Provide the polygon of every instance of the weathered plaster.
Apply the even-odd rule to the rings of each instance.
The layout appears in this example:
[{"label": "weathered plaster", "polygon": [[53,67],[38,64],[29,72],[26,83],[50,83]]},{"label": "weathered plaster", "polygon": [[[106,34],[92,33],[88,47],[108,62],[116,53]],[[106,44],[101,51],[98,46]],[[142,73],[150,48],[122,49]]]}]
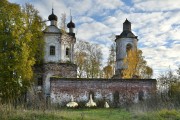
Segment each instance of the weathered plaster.
[{"label": "weathered plaster", "polygon": [[119,105],[127,103],[137,103],[139,100],[139,92],[144,92],[143,99],[145,99],[151,96],[156,90],[156,80],[152,79],[146,80],[128,80],[116,79],[112,80],[106,79],[75,79],[51,78],[50,86],[51,86],[50,90],[51,98],[51,103],[57,103],[61,105],[63,105],[71,100],[71,95],[73,95],[75,101],[78,102],[87,102],[89,99],[89,94],[90,92],[94,92],[94,101],[103,100],[105,99],[107,101],[112,105],[114,104],[114,93],[117,92],[119,93],[119,98],[118,103]]}]

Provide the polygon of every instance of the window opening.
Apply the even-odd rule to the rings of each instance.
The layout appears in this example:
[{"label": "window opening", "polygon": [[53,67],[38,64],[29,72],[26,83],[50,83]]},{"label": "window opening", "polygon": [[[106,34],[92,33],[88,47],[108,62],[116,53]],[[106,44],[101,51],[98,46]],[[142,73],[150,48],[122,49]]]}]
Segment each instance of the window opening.
[{"label": "window opening", "polygon": [[69,48],[66,48],[66,56],[69,56]]},{"label": "window opening", "polygon": [[50,55],[55,55],[55,46],[50,46]]}]

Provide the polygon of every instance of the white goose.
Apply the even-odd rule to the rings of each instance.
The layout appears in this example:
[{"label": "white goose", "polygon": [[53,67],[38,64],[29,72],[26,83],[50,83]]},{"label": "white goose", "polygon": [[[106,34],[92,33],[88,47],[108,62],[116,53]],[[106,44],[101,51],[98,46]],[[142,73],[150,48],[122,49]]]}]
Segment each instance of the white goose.
[{"label": "white goose", "polygon": [[92,98],[92,94],[90,94],[90,99],[88,103],[86,103],[87,108],[88,107],[92,107],[96,106],[96,104],[93,100]]},{"label": "white goose", "polygon": [[74,99],[72,95],[71,96],[71,102],[70,102],[67,104],[65,105],[68,107],[77,107],[78,105],[78,103],[74,102]]}]

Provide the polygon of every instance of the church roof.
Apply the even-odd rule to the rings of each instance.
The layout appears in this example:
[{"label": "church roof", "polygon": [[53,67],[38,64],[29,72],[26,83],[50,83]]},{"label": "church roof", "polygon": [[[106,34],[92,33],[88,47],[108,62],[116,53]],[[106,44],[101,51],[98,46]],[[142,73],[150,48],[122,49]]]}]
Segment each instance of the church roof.
[{"label": "church roof", "polygon": [[47,33],[52,33],[59,34],[60,33],[60,29],[58,27],[50,25],[51,26],[46,27],[46,29],[42,32]]},{"label": "church roof", "polygon": [[136,38],[137,40],[137,36],[134,35],[131,30],[131,22],[126,19],[124,23],[123,24],[123,32],[121,34],[116,36],[116,40],[118,38]]},{"label": "church roof", "polygon": [[50,14],[48,18],[51,22],[53,20],[57,21],[58,18],[57,17],[53,12],[54,9],[52,9],[52,13],[51,16]]},{"label": "church roof", "polygon": [[122,32],[119,36],[119,38],[136,38],[138,37],[134,35],[131,31],[126,30]]}]

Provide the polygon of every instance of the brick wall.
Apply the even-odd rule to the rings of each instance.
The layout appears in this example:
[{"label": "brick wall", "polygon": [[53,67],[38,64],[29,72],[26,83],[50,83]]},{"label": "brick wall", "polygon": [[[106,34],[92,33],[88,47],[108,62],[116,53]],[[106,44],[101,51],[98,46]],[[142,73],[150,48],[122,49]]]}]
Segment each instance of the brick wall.
[{"label": "brick wall", "polygon": [[118,106],[122,105],[126,103],[132,103],[137,102],[141,100],[146,99],[152,95],[152,93],[155,93],[156,89],[156,81],[155,79],[141,80],[137,80],[133,79],[129,80],[115,79],[80,79],[76,78],[72,79],[55,78],[51,78],[50,91],[51,103],[57,103],[63,106],[64,105],[71,100],[71,95],[73,95],[75,101],[78,102],[88,102],[89,98],[89,94],[92,93],[94,94],[94,101],[99,101],[104,100],[108,102],[111,105],[117,104]]},{"label": "brick wall", "polygon": [[38,79],[39,81],[42,77],[43,85],[41,86],[43,91],[45,95],[46,96],[44,97],[49,96],[50,92],[50,77],[55,77],[59,76],[57,77],[68,78],[76,78],[77,76],[77,65],[70,63],[44,63],[43,65],[39,66],[35,66],[34,69],[35,74],[36,72],[35,76],[36,80],[37,80],[36,85],[38,84]]},{"label": "brick wall", "polygon": [[66,78],[76,78],[77,76],[77,65],[70,63],[48,63],[43,65],[44,73],[44,74],[51,73],[55,76],[58,76]]}]

